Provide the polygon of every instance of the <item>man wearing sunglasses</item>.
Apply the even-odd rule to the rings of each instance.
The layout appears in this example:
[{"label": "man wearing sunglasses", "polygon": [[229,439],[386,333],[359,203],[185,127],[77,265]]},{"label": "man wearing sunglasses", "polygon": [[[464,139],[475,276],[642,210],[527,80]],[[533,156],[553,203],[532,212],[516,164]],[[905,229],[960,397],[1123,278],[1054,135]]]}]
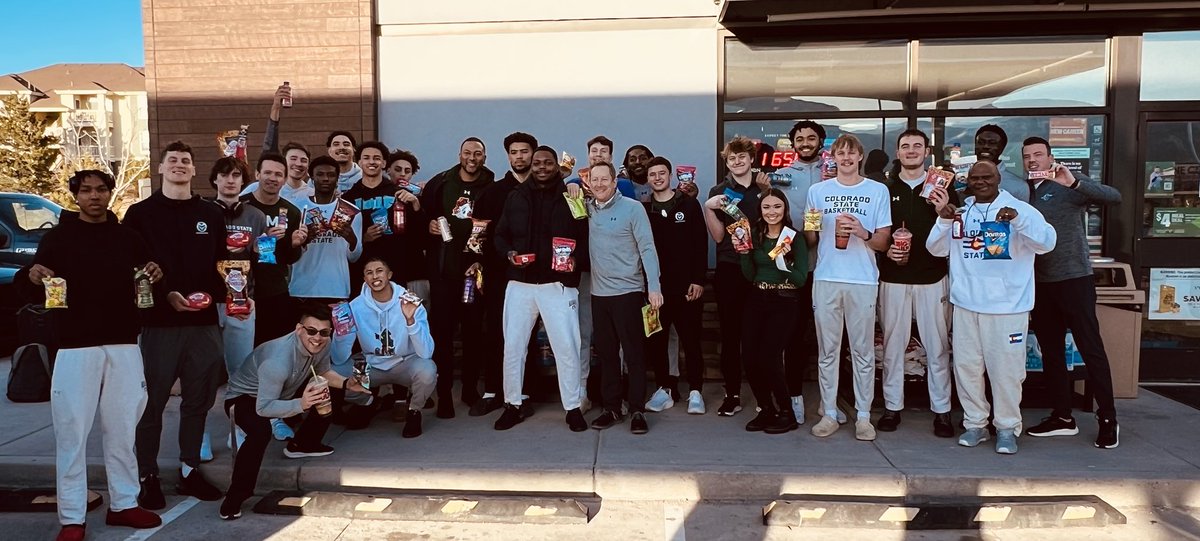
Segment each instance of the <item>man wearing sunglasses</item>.
[{"label": "man wearing sunglasses", "polygon": [[[322,416],[317,407],[330,401],[329,388],[366,392],[355,380],[341,376],[330,367],[330,345],[333,328],[330,307],[319,303],[307,303],[301,306],[301,316],[294,332],[259,345],[230,379],[224,407],[226,412],[247,436],[236,452],[230,487],[220,509],[221,518],[227,520],[239,519],[243,502],[252,496],[265,452],[272,435],[270,419],[296,417],[304,414],[304,420],[284,450],[285,458],[325,457],[333,452],[333,448],[323,444],[322,439],[330,424],[328,408]],[[323,385],[313,377],[318,374],[328,383]]]}]

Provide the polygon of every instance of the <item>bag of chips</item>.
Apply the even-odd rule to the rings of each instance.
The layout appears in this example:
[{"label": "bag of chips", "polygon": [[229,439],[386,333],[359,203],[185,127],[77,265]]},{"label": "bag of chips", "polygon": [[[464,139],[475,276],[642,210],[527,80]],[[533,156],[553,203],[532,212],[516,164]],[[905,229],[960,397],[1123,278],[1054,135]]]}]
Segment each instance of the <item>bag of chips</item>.
[{"label": "bag of chips", "polygon": [[[225,315],[245,315],[251,312],[248,294],[248,289],[250,274],[250,262],[246,260],[223,260],[217,262],[217,269],[223,280],[226,287],[225,306]],[[274,237],[267,237],[274,241]]]},{"label": "bag of chips", "polygon": [[392,231],[389,222],[387,209],[376,209],[371,215],[372,224],[381,227],[383,235],[391,235]]},{"label": "bag of chips", "polygon": [[332,315],[335,335],[340,337],[349,335],[357,332],[357,327],[351,311],[349,303],[345,302],[331,304]]},{"label": "bag of chips", "polygon": [[726,188],[723,194],[727,200],[722,207],[722,210],[735,221],[744,220],[748,221],[745,215],[741,210],[738,205],[744,196],[730,188]]},{"label": "bag of chips", "polygon": [[324,218],[320,209],[316,207],[307,207],[304,212],[304,223],[308,231],[308,240],[316,238],[325,226]]},{"label": "bag of chips", "polygon": [[931,167],[928,171],[925,179],[920,196],[924,198],[928,198],[936,187],[941,187],[948,190],[954,180],[955,175],[953,171],[946,170],[935,167]]},{"label": "bag of chips", "polygon": [[681,165],[676,167],[676,174],[679,185],[682,185],[695,182],[696,166]]},{"label": "bag of chips", "polygon": [[277,264],[275,252],[276,251],[277,239],[269,235],[263,234],[257,238],[257,246],[259,255],[258,262],[268,264]]},{"label": "bag of chips", "polygon": [[217,134],[218,147],[223,156],[228,157],[233,157],[244,162],[247,162],[247,132],[250,125],[241,125],[239,130],[228,130]]},{"label": "bag of chips", "polygon": [[645,336],[648,337],[662,330],[662,326],[659,317],[659,311],[655,309],[650,305],[648,304],[642,307],[642,315],[643,319]]},{"label": "bag of chips", "polygon": [[986,221],[980,223],[980,231],[983,238],[985,251],[983,255],[983,259],[1011,259],[1010,249],[1011,228],[1011,224],[1007,222]]},{"label": "bag of chips", "polygon": [[585,200],[582,194],[577,198],[572,198],[569,194],[565,193],[563,195],[567,202],[573,218],[578,219],[585,219],[588,217],[588,213]]},{"label": "bag of chips", "polygon": [[54,277],[50,278],[43,278],[42,280],[45,290],[45,301],[44,305],[46,309],[57,308],[67,308],[67,288],[66,279],[59,277]]},{"label": "bag of chips", "polygon": [[749,253],[753,247],[750,230],[750,226],[747,218],[743,217],[742,218],[726,227],[727,231],[730,236],[735,251],[742,254]]},{"label": "bag of chips", "polygon": [[559,237],[552,237],[552,252],[553,254],[551,267],[553,271],[569,273],[574,271],[575,267],[575,261],[573,255],[574,250],[576,246],[576,241],[572,239]]},{"label": "bag of chips", "polygon": [[354,205],[339,198],[329,221],[330,228],[335,231],[341,231],[350,226],[354,217],[361,212]]},{"label": "bag of chips", "polygon": [[472,220],[472,229],[470,234],[464,247],[463,252],[469,252],[479,254],[483,254],[483,243],[487,226],[491,220]]}]

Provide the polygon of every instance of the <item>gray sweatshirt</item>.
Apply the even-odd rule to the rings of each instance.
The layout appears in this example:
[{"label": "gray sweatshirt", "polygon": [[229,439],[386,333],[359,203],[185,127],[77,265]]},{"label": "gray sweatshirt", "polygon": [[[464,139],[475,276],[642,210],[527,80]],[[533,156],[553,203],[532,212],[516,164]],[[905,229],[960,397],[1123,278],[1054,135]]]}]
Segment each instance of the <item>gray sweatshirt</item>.
[{"label": "gray sweatshirt", "polygon": [[1077,172],[1074,177],[1079,180],[1079,185],[1073,190],[1052,180],[1044,180],[1037,186],[1032,204],[1057,231],[1057,246],[1048,253],[1036,256],[1035,273],[1037,282],[1056,282],[1093,275],[1086,236],[1086,208],[1092,204],[1109,205],[1121,203],[1121,195],[1115,188],[1096,182]]},{"label": "gray sweatshirt", "polygon": [[639,202],[622,196],[618,193],[606,203],[589,202],[591,214],[589,221],[589,242],[592,294],[596,296],[616,296],[630,293],[645,292],[648,284],[650,292],[661,293],[659,264],[650,223],[643,205]]},{"label": "gray sweatshirt", "polygon": [[300,398],[293,398],[311,376],[314,369],[320,375],[330,370],[330,354],[328,345],[316,355],[309,354],[294,331],[286,335],[264,343],[255,348],[250,356],[230,378],[225,399],[231,399],[241,396],[256,396],[256,412],[259,416],[269,418],[285,418],[302,413]]}]

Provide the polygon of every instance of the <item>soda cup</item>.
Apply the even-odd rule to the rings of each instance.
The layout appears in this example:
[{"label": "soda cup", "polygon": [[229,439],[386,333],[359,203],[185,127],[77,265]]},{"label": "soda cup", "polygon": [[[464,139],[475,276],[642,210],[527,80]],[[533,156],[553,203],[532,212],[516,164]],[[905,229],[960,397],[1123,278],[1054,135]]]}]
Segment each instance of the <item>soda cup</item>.
[{"label": "soda cup", "polygon": [[328,381],[320,375],[315,375],[310,384],[311,387],[315,387],[322,390],[325,398],[321,401],[314,405],[315,412],[322,417],[329,417],[332,413],[332,404],[329,395],[329,390]]},{"label": "soda cup", "polygon": [[837,249],[844,250],[848,248],[849,234],[842,230],[842,225],[848,222],[843,216],[838,216],[836,219],[835,248]]},{"label": "soda cup", "polygon": [[911,248],[912,233],[904,227],[902,226],[892,233],[893,247],[897,252],[904,254],[904,259],[897,264],[903,265],[907,263],[908,255]]},{"label": "soda cup", "polygon": [[453,238],[447,219],[443,216],[439,216],[438,221],[440,232],[443,242],[450,242]]}]

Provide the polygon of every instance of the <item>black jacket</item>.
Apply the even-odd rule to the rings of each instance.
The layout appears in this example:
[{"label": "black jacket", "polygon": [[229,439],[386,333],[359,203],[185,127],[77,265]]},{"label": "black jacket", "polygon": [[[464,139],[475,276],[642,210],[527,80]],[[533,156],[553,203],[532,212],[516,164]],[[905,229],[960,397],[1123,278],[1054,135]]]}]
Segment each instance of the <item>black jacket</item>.
[{"label": "black jacket", "polygon": [[[881,281],[902,284],[934,284],[948,274],[948,258],[932,256],[926,248],[926,240],[938,217],[933,205],[926,199],[920,196],[922,184],[912,188],[894,174],[885,184],[889,189],[893,232],[903,226],[913,234],[908,262],[902,266],[897,264],[887,257],[886,252],[880,252],[877,257]],[[957,193],[953,190],[948,190],[951,203],[957,205],[959,201]]]},{"label": "black jacket", "polygon": [[666,206],[656,211],[654,201],[644,203],[649,219],[659,260],[662,292],[668,300],[684,297],[690,284],[703,285],[706,276],[708,236],[700,203],[694,198],[677,192]]},{"label": "black jacket", "polygon": [[[535,181],[531,179],[517,187],[508,197],[494,240],[495,254],[504,259],[508,269],[507,275],[510,280],[533,284],[561,282],[566,287],[578,287],[580,279],[580,261],[586,261],[589,257],[586,236],[588,221],[574,219],[565,198],[566,185],[559,179],[550,187],[541,190],[536,187]],[[576,244],[573,256],[576,262],[574,271],[566,273],[552,270],[553,251],[552,240],[555,236],[575,240]],[[536,253],[536,260],[529,266],[522,268],[515,267],[507,262],[507,254],[511,251],[519,254]]]},{"label": "black jacket", "polygon": [[[453,178],[458,178],[461,165],[455,166],[436,175],[427,182],[420,198],[422,210],[422,218],[425,222],[422,228],[426,234],[425,250],[430,279],[451,278],[461,281],[463,273],[469,265],[481,259],[478,255],[463,252],[470,228],[464,233],[459,227],[450,243],[443,242],[441,236],[428,234],[428,222],[444,215],[451,223],[451,227],[455,228],[456,222],[462,221],[447,215],[443,207],[443,194],[447,180]],[[481,166],[479,178],[472,184],[479,191],[475,201],[494,181],[494,174],[490,169]],[[461,254],[461,257],[447,257],[451,254]]]},{"label": "black jacket", "polygon": [[[738,205],[739,209],[747,216],[749,222],[752,226],[757,220],[761,212],[759,198],[761,191],[756,183],[751,182],[748,187],[743,187],[731,178],[715,185],[709,192],[708,198],[722,194],[729,188],[743,196]],[[717,246],[717,263],[731,263],[740,265],[740,258],[738,253],[733,249],[731,237],[727,232]],[[722,224],[727,226],[733,223],[733,219],[721,209],[714,212]]]},{"label": "black jacket", "polygon": [[[494,239],[508,198],[521,184],[509,170],[504,177],[488,186],[478,197],[474,214],[475,219],[489,220],[484,247],[483,267],[485,278],[485,291],[503,290],[508,280],[507,271],[509,264],[502,254],[498,254],[494,246]],[[529,178],[526,183],[533,181]]]},{"label": "black jacket", "polygon": [[[65,278],[67,289],[67,308],[57,312],[54,320],[60,348],[75,348],[122,344],[136,344],[140,328],[135,292],[134,272],[150,261],[148,248],[139,234],[131,228],[119,224],[116,216],[110,212],[106,222],[95,224],[81,221],[77,212],[63,211],[58,225],[45,234],[39,245],[33,262],[51,270],[55,276]],[[33,299],[44,299],[44,287],[30,283],[26,266],[14,276],[14,285]]]},{"label": "black jacket", "polygon": [[[194,195],[188,200],[170,200],[160,190],[154,192],[150,197],[131,206],[125,214],[124,224],[139,232],[148,245],[151,259],[163,269],[163,280],[155,286],[155,308],[143,311],[143,324],[152,327],[171,327],[213,325],[217,324],[216,303],[225,296],[224,284],[216,269],[217,262],[224,257],[226,250],[224,217],[217,206]],[[213,302],[208,308],[195,312],[179,312],[173,309],[167,300],[167,293],[176,291],[185,296],[195,292],[204,292],[212,296]]]},{"label": "black jacket", "polygon": [[371,242],[363,242],[362,254],[357,261],[350,264],[351,292],[358,291],[363,281],[363,271],[367,261],[373,257],[381,257],[391,268],[396,282],[404,284],[412,280],[424,279],[427,271],[424,254],[424,244],[428,236],[428,220],[422,219],[422,213],[409,204],[405,205],[405,228],[403,233],[397,231],[392,209],[397,189],[392,182],[385,180],[373,189],[365,187],[361,180],[340,197],[358,207],[363,214],[362,226],[364,233],[374,222],[374,218],[383,212],[392,234],[386,234]]}]

